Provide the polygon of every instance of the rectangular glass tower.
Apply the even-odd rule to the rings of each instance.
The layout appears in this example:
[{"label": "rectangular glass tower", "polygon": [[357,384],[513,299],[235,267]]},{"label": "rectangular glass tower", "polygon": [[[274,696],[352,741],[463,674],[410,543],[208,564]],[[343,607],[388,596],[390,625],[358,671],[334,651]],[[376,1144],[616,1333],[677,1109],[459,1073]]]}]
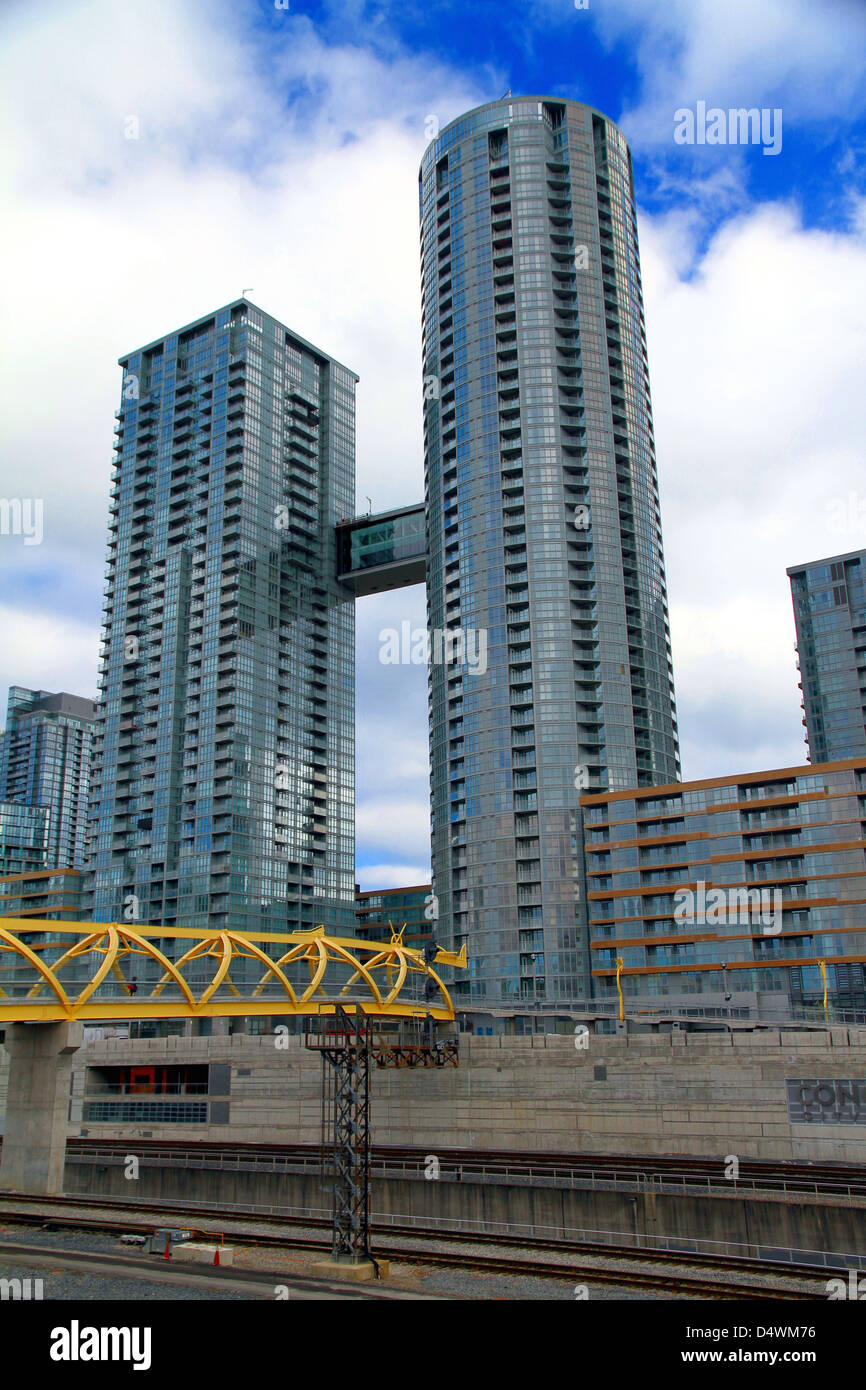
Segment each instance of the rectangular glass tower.
[{"label": "rectangular glass tower", "polygon": [[466,652],[488,644],[484,663],[441,662],[430,666],[433,879],[443,940],[468,944],[471,982],[454,982],[457,996],[495,1004],[579,999],[589,993],[589,955],[581,861],[580,792],[670,782],[680,774],[631,158],[621,131],[603,115],[577,102],[532,97],[495,102],[470,112],[446,127],[423,155],[420,183],[429,624],[432,630],[461,628]]},{"label": "rectangular glass tower", "polygon": [[85,859],[89,776],[96,702],[69,693],[10,687],[5,731],[0,736],[0,799],[26,806],[48,808],[43,868],[81,868]]},{"label": "rectangular glass tower", "polygon": [[354,374],[242,298],[120,360],[124,373],[110,519],[102,676],[90,806],[93,917],[207,928],[290,930],[322,923],[351,931],[354,917],[354,596],[336,580],[335,524],[353,511],[354,491]]},{"label": "rectangular glass tower", "polygon": [[866,551],[858,551],[787,569],[790,580],[796,627],[804,719],[811,762],[817,763],[866,755]]}]

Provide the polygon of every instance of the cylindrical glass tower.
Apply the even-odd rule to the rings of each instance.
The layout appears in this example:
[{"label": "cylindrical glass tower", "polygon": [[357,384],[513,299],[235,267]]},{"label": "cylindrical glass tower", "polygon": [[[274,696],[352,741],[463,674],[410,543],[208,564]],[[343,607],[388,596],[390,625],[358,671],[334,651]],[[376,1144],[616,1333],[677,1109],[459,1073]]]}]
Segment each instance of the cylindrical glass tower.
[{"label": "cylindrical glass tower", "polygon": [[426,150],[420,170],[428,581],[433,874],[441,940],[470,949],[470,982],[454,986],[465,1006],[579,1000],[589,994],[589,965],[581,861],[580,794],[675,781],[679,761],[631,159],[625,138],[608,118],[577,102],[530,96],[487,104],[450,123]]}]

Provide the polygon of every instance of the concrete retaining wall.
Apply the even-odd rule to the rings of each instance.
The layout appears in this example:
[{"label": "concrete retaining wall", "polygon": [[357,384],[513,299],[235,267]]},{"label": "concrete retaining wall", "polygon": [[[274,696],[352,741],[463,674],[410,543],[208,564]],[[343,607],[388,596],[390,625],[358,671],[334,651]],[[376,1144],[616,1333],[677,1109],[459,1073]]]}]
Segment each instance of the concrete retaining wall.
[{"label": "concrete retaining wall", "polygon": [[[590,1036],[587,1049],[577,1050],[571,1037],[462,1038],[459,1069],[374,1070],[372,1112],[376,1144],[418,1145],[431,1153],[444,1146],[593,1153],[668,1154],[866,1162],[866,1123],[790,1123],[785,1082],[821,1079],[866,1081],[866,1029],[836,1028],[805,1034],[786,1030],[623,1037]],[[99,1136],[317,1143],[321,1136],[321,1059],[304,1050],[302,1039],[261,1037],[229,1037],[99,1041],[75,1056],[69,1133]],[[83,1123],[85,1066],[123,1065],[132,1062],[227,1062],[232,1070],[227,1123],[160,1124],[158,1109],[145,1124]],[[0,1104],[8,1069],[5,1049],[0,1048]]]},{"label": "concrete retaining wall", "polygon": [[[380,1215],[435,1217],[447,1223],[503,1223],[544,1228],[551,1233],[586,1230],[622,1235],[638,1234],[853,1254],[866,1249],[866,1203],[823,1198],[717,1193],[705,1196],[527,1186],[504,1181],[481,1182],[374,1177],[371,1203],[374,1221]],[[194,1203],[284,1206],[330,1214],[331,1193],[320,1177],[207,1169],[156,1167],[144,1156],[136,1182],[125,1180],[120,1163],[67,1163],[65,1191],[121,1197],[160,1198],[191,1202],[185,1222],[195,1225]]]}]

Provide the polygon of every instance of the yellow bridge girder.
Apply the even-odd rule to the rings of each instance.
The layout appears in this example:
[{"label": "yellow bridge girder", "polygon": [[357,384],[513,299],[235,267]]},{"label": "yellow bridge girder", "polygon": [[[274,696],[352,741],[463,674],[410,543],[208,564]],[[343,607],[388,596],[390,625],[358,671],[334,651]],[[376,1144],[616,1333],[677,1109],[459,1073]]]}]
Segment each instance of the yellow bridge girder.
[{"label": "yellow bridge girder", "polygon": [[430,963],[422,951],[403,944],[403,932],[392,929],[390,942],[328,935],[323,927],[289,934],[202,930],[130,923],[65,923],[0,917],[0,1023],[263,1015],[286,1016],[329,1016],[341,1005],[347,1012],[385,1018],[431,1018],[438,1021],[454,1021],[451,997],[433,965],[466,968],[466,947],[458,954],[439,949]]}]

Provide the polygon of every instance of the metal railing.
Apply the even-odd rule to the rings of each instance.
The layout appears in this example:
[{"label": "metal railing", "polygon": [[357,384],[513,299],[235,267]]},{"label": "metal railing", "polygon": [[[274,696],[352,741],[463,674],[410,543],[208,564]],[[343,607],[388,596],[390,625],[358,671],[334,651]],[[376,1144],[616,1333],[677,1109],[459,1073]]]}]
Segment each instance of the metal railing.
[{"label": "metal railing", "polygon": [[[641,1023],[662,1022],[670,1020],[755,1023],[772,1028],[796,1023],[826,1025],[866,1025],[866,1011],[839,1007],[829,1003],[826,1017],[822,1004],[781,1006],[778,1011],[749,1004],[680,1006],[625,997],[625,1023]],[[599,1017],[619,1019],[619,999],[601,998],[573,1003],[542,998],[534,999],[531,994],[516,1002],[506,1010],[495,1006],[486,1009],[478,1005],[469,1007],[458,999],[455,1006],[458,1019],[462,1022],[479,1014],[494,1017],[511,1017],[524,1014],[547,1015],[551,1018],[588,1019]]]},{"label": "metal railing", "polygon": [[[757,1175],[728,1179],[686,1171],[652,1172],[541,1167],[503,1163],[447,1167],[440,1160],[439,1181],[482,1185],[498,1182],[516,1186],[688,1196],[732,1195],[742,1191],[866,1199],[866,1175],[863,1183],[810,1181],[807,1177],[768,1178]],[[321,1172],[321,1155],[250,1154],[238,1151],[184,1151],[150,1148],[139,1157],[142,1166],[253,1172],[295,1175]],[[425,1179],[425,1159],[414,1161],[371,1158],[371,1171],[380,1178]],[[125,1159],[114,1149],[100,1148],[97,1140],[85,1152],[67,1149],[67,1162],[82,1163],[96,1162],[110,1166],[122,1165]]]},{"label": "metal railing", "polygon": [[[737,1258],[813,1266],[817,1270],[866,1270],[866,1254],[759,1244],[751,1242],[719,1241],[678,1236],[670,1237],[635,1232],[552,1225],[474,1221],[407,1214],[373,1212],[373,1223],[377,1228],[410,1226],[420,1234],[447,1240],[448,1235],[522,1238],[528,1241],[556,1241],[625,1247],[675,1256],[692,1254],[725,1259]],[[262,1204],[220,1202],[220,1215],[283,1217],[292,1221],[330,1221],[331,1209]],[[155,1210],[180,1203],[169,1198],[138,1198],[135,1207],[153,1206]],[[191,1210],[213,1209],[213,1203],[183,1198],[183,1206]],[[100,1206],[98,1197],[93,1200],[94,1209]]]}]

